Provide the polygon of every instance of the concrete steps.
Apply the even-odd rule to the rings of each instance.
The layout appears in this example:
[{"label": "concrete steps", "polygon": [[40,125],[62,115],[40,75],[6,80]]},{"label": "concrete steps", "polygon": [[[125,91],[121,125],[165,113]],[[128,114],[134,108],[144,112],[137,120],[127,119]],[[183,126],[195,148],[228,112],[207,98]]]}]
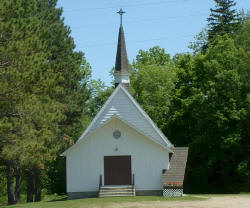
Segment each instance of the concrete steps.
[{"label": "concrete steps", "polygon": [[101,187],[100,188],[99,193],[99,197],[110,197],[127,196],[135,196],[135,187],[131,186],[103,186]]}]

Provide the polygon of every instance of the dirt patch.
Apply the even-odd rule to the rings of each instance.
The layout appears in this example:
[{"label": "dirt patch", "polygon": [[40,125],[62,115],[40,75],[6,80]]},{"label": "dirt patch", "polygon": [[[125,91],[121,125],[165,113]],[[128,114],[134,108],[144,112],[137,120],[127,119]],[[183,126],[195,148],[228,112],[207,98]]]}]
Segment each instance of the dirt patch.
[{"label": "dirt patch", "polygon": [[194,201],[165,201],[145,202],[133,202],[117,204],[108,207],[117,208],[250,208],[250,195],[246,196],[242,195],[239,196],[229,196],[211,197],[210,196],[208,200]]}]

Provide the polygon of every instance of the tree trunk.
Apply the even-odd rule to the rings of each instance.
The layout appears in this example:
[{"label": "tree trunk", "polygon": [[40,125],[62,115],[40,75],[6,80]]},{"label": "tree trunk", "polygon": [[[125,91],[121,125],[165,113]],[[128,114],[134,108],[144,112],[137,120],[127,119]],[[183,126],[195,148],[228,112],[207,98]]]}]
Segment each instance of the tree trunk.
[{"label": "tree trunk", "polygon": [[21,167],[17,167],[16,172],[16,181],[15,194],[16,202],[20,202],[21,200],[22,183],[22,172],[23,174],[22,169]]},{"label": "tree trunk", "polygon": [[35,200],[36,202],[41,201],[41,169],[37,167],[36,169],[35,167],[35,183],[36,181],[35,186]]},{"label": "tree trunk", "polygon": [[30,171],[29,169],[28,175],[28,179],[27,183],[28,181],[27,188],[27,202],[33,202],[34,186],[34,180],[33,169],[31,169]]},{"label": "tree trunk", "polygon": [[9,205],[14,204],[15,204],[15,200],[14,185],[14,169],[13,164],[12,162],[8,162],[7,165],[6,173],[7,179],[7,187],[8,199],[8,203]]}]

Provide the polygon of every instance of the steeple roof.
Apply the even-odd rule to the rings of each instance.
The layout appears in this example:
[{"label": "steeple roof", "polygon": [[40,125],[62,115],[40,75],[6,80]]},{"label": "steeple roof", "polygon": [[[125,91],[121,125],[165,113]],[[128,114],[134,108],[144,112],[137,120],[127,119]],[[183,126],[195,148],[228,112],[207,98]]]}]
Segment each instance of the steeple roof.
[{"label": "steeple roof", "polygon": [[122,23],[121,23],[119,31],[118,43],[116,57],[115,72],[118,72],[122,74],[129,74],[129,67],[127,55],[126,48],[124,32],[123,28]]}]

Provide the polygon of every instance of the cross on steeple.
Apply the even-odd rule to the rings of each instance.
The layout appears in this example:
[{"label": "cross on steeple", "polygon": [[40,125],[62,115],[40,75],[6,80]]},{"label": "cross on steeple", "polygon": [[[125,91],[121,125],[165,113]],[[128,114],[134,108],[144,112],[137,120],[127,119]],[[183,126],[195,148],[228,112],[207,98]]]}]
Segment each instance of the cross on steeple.
[{"label": "cross on steeple", "polygon": [[122,15],[125,13],[127,13],[123,11],[121,7],[120,10],[117,12],[120,16],[120,23],[122,26]]}]

